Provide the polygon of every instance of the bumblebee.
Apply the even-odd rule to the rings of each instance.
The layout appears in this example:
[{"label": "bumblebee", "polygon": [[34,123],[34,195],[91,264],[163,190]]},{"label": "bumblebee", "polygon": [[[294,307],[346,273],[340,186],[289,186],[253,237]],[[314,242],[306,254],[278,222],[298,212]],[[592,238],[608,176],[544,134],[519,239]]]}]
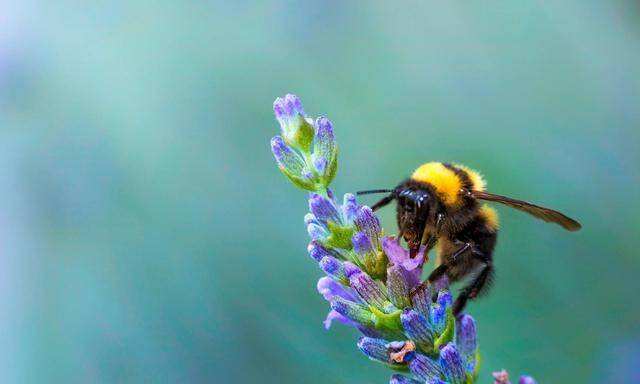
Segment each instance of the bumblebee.
[{"label": "bumblebee", "polygon": [[555,210],[507,197],[486,192],[486,183],[479,173],[462,165],[437,162],[429,162],[418,167],[410,177],[391,190],[381,190],[359,191],[359,195],[374,193],[389,193],[371,207],[374,211],[396,200],[396,215],[399,231],[398,240],[403,239],[407,242],[411,257],[415,257],[421,245],[425,245],[427,253],[435,247],[437,255],[436,267],[423,284],[431,283],[446,275],[451,282],[466,280],[469,276],[468,283],[460,292],[455,302],[453,312],[457,315],[463,310],[469,299],[474,299],[488,292],[494,275],[493,254],[496,243],[499,225],[497,212],[484,202],[497,202],[525,212],[547,222],[555,223],[570,231],[577,231],[582,227],[578,222]]}]

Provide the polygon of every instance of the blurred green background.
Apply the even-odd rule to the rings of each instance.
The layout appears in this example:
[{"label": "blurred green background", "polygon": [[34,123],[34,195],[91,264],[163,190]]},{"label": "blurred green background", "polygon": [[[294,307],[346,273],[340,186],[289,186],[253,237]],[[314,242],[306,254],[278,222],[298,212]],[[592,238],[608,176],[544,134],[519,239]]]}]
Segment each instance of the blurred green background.
[{"label": "blurred green background", "polygon": [[[102,382],[385,383],[391,372],[367,360],[355,347],[356,332],[339,325],[327,332],[321,326],[328,307],[314,289],[320,271],[306,254],[305,194],[289,185],[274,165],[268,141],[279,129],[272,115],[272,99],[288,92],[299,94],[309,115],[327,115],[334,123],[341,151],[336,193],[392,186],[426,160],[459,161],[484,172],[491,191],[554,206],[583,221],[584,229],[576,235],[500,207],[502,230],[496,254],[498,277],[491,295],[468,307],[477,320],[483,361],[482,382],[490,383],[490,371],[506,368],[514,375],[528,372],[544,383],[628,383],[638,379],[640,362],[639,243],[640,186],[640,7],[636,1],[488,2],[363,2],[69,1],[1,1],[0,72],[0,382]],[[393,208],[382,212],[386,229],[394,233]]]}]

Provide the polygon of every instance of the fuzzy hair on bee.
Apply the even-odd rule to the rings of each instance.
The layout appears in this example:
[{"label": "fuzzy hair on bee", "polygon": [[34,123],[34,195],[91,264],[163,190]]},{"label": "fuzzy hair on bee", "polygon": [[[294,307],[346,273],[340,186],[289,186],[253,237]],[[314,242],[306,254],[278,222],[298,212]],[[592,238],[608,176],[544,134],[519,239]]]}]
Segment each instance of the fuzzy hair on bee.
[{"label": "fuzzy hair on bee", "polygon": [[486,192],[486,183],[481,174],[463,165],[437,162],[428,162],[418,167],[409,178],[403,181],[393,189],[362,191],[357,194],[389,193],[371,207],[376,210],[396,200],[396,218],[399,231],[398,240],[403,239],[408,243],[412,258],[416,255],[421,245],[426,245],[426,253],[435,248],[437,254],[436,267],[423,284],[432,283],[446,274],[452,282],[468,280],[468,284],[461,290],[454,305],[454,311],[456,315],[464,309],[469,299],[474,299],[488,292],[494,274],[493,253],[496,244],[499,225],[498,213],[485,202],[497,202],[525,212],[544,221],[555,223],[570,231],[580,230],[581,226],[578,222],[557,211],[520,200]]}]

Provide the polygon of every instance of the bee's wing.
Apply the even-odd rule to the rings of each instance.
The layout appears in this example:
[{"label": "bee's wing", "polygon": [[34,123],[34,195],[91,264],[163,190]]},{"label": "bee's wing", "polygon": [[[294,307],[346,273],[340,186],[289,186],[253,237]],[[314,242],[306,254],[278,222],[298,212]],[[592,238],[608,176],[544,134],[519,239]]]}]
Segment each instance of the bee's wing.
[{"label": "bee's wing", "polygon": [[477,199],[501,203],[516,209],[523,211],[547,222],[552,222],[560,225],[567,230],[572,231],[576,231],[581,228],[581,224],[574,220],[555,210],[543,207],[523,201],[481,191],[469,191],[470,194]]}]

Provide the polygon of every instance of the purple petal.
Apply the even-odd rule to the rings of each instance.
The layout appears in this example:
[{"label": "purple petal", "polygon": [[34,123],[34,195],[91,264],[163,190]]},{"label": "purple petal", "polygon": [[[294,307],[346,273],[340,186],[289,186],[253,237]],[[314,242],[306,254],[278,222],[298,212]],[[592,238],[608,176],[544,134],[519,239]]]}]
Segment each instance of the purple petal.
[{"label": "purple petal", "polygon": [[329,277],[326,276],[319,279],[317,285],[317,289],[320,294],[328,301],[332,301],[336,297],[340,297],[350,301],[357,301],[354,295],[347,290],[348,289],[340,284]]},{"label": "purple petal", "polygon": [[420,247],[418,254],[414,258],[410,258],[409,251],[402,247],[394,237],[384,237],[382,240],[382,247],[389,260],[391,263],[403,266],[406,270],[411,271],[418,269],[420,272],[425,260],[425,246]]},{"label": "purple petal", "polygon": [[333,320],[336,320],[346,325],[355,327],[359,325],[358,324],[334,310],[331,310],[328,314],[326,318],[323,322],[325,329],[329,330],[332,324]]}]

